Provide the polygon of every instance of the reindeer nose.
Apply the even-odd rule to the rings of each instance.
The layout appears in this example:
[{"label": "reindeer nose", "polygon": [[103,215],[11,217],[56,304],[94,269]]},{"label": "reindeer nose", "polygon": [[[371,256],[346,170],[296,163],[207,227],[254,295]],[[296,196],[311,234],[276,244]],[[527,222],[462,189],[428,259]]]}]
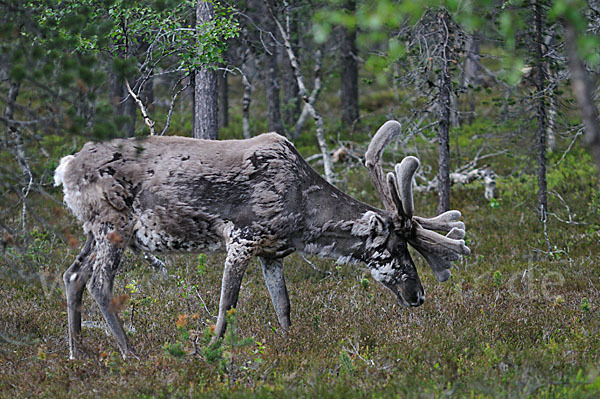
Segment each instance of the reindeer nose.
[{"label": "reindeer nose", "polygon": [[418,294],[417,299],[417,301],[413,303],[411,303],[411,306],[416,307],[422,305],[425,301],[425,297],[424,292],[420,291]]}]

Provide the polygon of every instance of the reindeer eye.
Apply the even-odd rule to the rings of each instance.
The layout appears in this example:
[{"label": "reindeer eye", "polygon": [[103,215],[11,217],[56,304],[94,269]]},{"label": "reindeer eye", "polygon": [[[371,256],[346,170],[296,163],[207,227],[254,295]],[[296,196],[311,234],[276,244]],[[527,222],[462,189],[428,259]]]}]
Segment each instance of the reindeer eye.
[{"label": "reindeer eye", "polygon": [[390,247],[390,251],[394,256],[399,257],[403,256],[407,251],[407,246],[405,242],[401,240],[397,240],[397,241],[391,244]]}]

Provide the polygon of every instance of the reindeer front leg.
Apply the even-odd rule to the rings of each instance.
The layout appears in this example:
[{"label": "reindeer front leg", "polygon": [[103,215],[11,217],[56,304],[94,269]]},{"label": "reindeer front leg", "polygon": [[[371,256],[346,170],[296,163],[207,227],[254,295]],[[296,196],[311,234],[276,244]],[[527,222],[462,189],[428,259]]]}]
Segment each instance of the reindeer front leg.
[{"label": "reindeer front leg", "polygon": [[283,263],[281,259],[274,259],[259,257],[263,272],[263,276],[273,304],[279,322],[285,334],[287,333],[291,324],[290,319],[290,303],[288,293],[285,282],[283,268]]},{"label": "reindeer front leg", "polygon": [[[230,242],[227,247],[227,254],[223,276],[221,289],[219,309],[214,335],[211,341],[211,345],[215,343],[217,339],[223,336],[226,328],[226,313],[232,308],[236,308],[239,295],[239,292],[243,276],[251,258],[255,254],[254,246],[250,244],[250,241],[243,240],[237,240],[234,242]],[[243,243],[238,242],[243,241]]]}]

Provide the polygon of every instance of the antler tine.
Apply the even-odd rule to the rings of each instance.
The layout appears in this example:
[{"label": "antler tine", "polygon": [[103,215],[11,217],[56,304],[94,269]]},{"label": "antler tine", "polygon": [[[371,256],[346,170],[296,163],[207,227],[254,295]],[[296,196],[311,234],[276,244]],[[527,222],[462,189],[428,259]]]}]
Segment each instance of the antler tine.
[{"label": "antler tine", "polygon": [[450,269],[452,265],[450,261],[441,258],[437,256],[427,252],[421,249],[417,248],[417,250],[425,259],[430,266],[434,275],[439,282],[443,282],[448,280],[451,275]]},{"label": "antler tine", "polygon": [[457,210],[450,210],[439,215],[433,218],[424,218],[416,216],[414,218],[423,228],[431,230],[439,230],[443,231],[448,232],[455,228],[465,231],[465,226],[463,222],[458,220],[461,216],[461,212]]},{"label": "antler tine", "polygon": [[417,169],[419,168],[420,164],[419,160],[415,157],[411,156],[407,156],[398,164],[395,167],[399,190],[399,198],[402,205],[403,212],[409,219],[413,217],[414,213],[414,206],[412,184],[412,179]]},{"label": "antler tine", "polygon": [[447,238],[455,239],[459,240],[464,238],[466,234],[464,229],[453,227],[446,235]]},{"label": "antler tine", "polygon": [[398,215],[405,220],[410,219],[405,214],[403,210],[402,203],[398,192],[398,188],[396,182],[396,176],[393,172],[388,172],[387,177],[387,184],[390,194],[390,196],[395,206],[395,209]]},{"label": "antler tine", "polygon": [[416,248],[420,247],[424,249],[428,252],[449,260],[457,260],[460,255],[470,255],[470,249],[465,245],[465,241],[461,239],[455,239],[444,236],[431,230],[425,229],[421,226],[417,226],[415,233],[414,241],[415,245],[412,245]]},{"label": "antler tine", "polygon": [[368,169],[369,174],[378,193],[385,207],[389,211],[396,211],[394,201],[391,196],[389,189],[385,181],[383,170],[381,164],[382,155],[385,149],[401,132],[401,124],[393,119],[383,124],[378,130],[371,141],[365,155],[365,164]]},{"label": "antler tine", "polygon": [[437,279],[441,282],[447,280],[450,275],[451,262],[459,259],[461,255],[470,255],[470,249],[465,245],[464,236],[464,230],[456,227],[451,228],[446,237],[440,234],[426,228],[417,223],[414,237],[409,239],[409,243],[422,254],[429,264]]}]

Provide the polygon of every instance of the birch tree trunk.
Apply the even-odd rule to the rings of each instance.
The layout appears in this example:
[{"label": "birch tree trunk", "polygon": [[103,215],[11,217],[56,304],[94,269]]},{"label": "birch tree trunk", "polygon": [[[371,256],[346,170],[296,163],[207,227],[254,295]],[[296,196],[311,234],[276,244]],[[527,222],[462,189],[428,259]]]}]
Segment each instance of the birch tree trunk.
[{"label": "birch tree trunk", "polygon": [[27,203],[26,199],[33,185],[33,176],[32,171],[26,157],[25,150],[25,146],[22,135],[18,127],[13,121],[16,102],[19,92],[21,86],[20,82],[11,82],[6,105],[4,116],[6,128],[6,137],[7,147],[12,146],[13,153],[21,170],[24,185],[20,194],[22,203],[21,216],[21,225],[24,243],[27,239],[26,228]]},{"label": "birch tree trunk", "polygon": [[125,127],[125,131],[128,137],[134,137],[135,135],[136,124],[137,112],[137,107],[135,101],[132,97],[128,95],[127,90],[123,88],[126,99],[122,105],[123,107],[123,115],[128,116],[128,121]]},{"label": "birch tree trunk", "polygon": [[293,69],[299,88],[299,93],[308,111],[313,118],[315,122],[317,133],[317,139],[323,158],[325,179],[330,183],[334,185],[335,181],[333,170],[333,164],[328,149],[323,126],[323,120],[321,116],[316,110],[310,100],[296,56],[291,46],[287,33],[275,15],[272,9],[266,4],[273,19],[284,41],[285,48],[291,65]]}]

